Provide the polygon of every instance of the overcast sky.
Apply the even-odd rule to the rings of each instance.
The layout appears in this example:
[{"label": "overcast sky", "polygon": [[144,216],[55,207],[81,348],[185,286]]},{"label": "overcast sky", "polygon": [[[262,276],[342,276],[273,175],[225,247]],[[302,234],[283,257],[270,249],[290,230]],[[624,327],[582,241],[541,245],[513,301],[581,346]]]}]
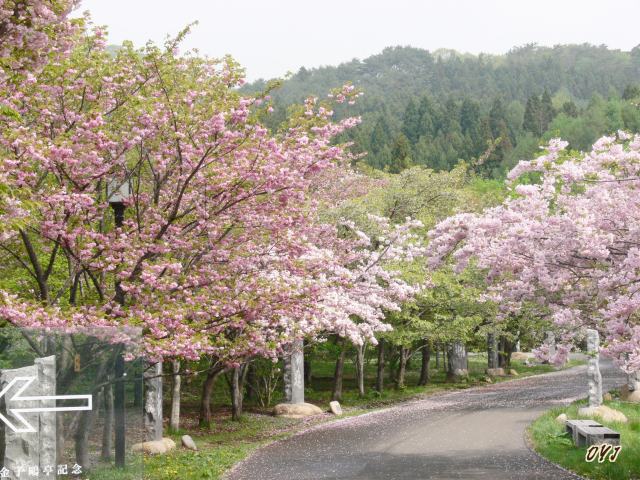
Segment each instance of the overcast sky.
[{"label": "overcast sky", "polygon": [[409,45],[426,49],[451,48],[465,52],[504,53],[512,47],[534,42],[550,46],[561,43],[580,43],[605,44],[611,48],[628,50],[640,43],[638,24],[640,17],[640,0],[307,0],[82,0],[81,11],[89,10],[96,24],[108,25],[111,43],[119,44],[126,38],[141,46],[149,39],[160,43],[167,34],[174,34],[190,22],[200,21],[184,47],[197,47],[202,52],[215,57],[230,53],[245,67],[249,80],[279,76],[302,66],[311,67],[336,64],[356,58],[362,59],[392,45]]}]

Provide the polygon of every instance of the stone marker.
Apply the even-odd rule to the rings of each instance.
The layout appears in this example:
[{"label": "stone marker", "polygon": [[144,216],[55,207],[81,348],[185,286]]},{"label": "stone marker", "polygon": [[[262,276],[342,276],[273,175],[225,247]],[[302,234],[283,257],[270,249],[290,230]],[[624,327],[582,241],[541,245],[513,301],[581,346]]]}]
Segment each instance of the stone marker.
[{"label": "stone marker", "polygon": [[[29,475],[29,479],[36,479],[53,478],[43,473],[43,467],[57,464],[56,445],[56,412],[43,412],[39,413],[25,413],[24,418],[38,431],[31,433],[17,433],[9,428],[4,427],[5,445],[3,467],[14,473],[21,467],[37,466],[40,472],[35,475]],[[51,396],[56,395],[56,377],[55,356],[34,359],[34,365],[16,369],[2,371],[0,375],[0,390],[17,377],[37,377],[22,394],[22,396]],[[7,409],[14,408],[29,408],[34,406],[33,401],[12,400],[16,390],[7,392],[4,399]],[[56,407],[55,400],[40,401],[39,407]],[[16,424],[18,428],[22,427],[13,415],[8,414],[8,419]],[[7,478],[20,478],[11,474]]]},{"label": "stone marker", "polygon": [[468,377],[468,368],[466,346],[462,341],[455,341],[448,345],[447,355],[448,367],[448,380],[459,381]]},{"label": "stone marker", "polygon": [[325,413],[320,408],[312,404],[306,403],[300,403],[296,404],[288,403],[282,403],[275,406],[273,412],[274,416],[279,416],[287,418],[303,418],[305,417]]},{"label": "stone marker", "polygon": [[304,364],[303,339],[296,339],[291,346],[291,354],[285,358],[284,365],[284,377],[285,399],[287,403],[304,403]]},{"label": "stone marker", "polygon": [[337,401],[331,401],[329,404],[331,412],[336,415],[342,415],[343,413],[340,403]]},{"label": "stone marker", "polygon": [[603,403],[602,392],[602,378],[599,367],[599,333],[593,329],[587,329],[587,348],[589,356],[590,356],[587,369],[589,386],[589,407],[599,407]]},{"label": "stone marker", "polygon": [[184,447],[190,450],[196,451],[198,450],[197,446],[191,436],[187,435],[183,435],[181,438],[181,442]]},{"label": "stone marker", "polygon": [[556,352],[556,346],[555,333],[551,331],[547,331],[546,334],[545,342],[544,343],[548,346],[548,350],[549,358],[555,356]]},{"label": "stone marker", "polygon": [[619,422],[624,423],[628,421],[626,416],[623,413],[603,405],[602,378],[599,367],[599,334],[596,330],[587,329],[587,347],[589,358],[587,370],[589,387],[589,405],[578,410],[579,415],[586,416],[591,418],[596,417],[603,421]]}]

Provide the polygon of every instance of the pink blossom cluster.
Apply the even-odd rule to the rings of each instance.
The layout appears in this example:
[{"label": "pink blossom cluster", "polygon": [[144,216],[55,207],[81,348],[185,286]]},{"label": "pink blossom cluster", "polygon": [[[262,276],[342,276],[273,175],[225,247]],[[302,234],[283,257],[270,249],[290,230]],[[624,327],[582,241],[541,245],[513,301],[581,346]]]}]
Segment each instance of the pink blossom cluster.
[{"label": "pink blossom cluster", "polygon": [[[240,96],[235,88],[243,83],[242,72],[230,58],[219,61],[177,54],[177,45],[170,42],[164,50],[151,45],[141,52],[125,45],[115,58],[105,52],[104,33],[100,29],[74,36],[69,31],[59,32],[59,43],[73,41],[73,50],[40,69],[31,68],[32,80],[7,87],[6,106],[16,114],[7,117],[0,135],[0,183],[7,187],[0,203],[0,247],[32,281],[33,290],[16,292],[0,291],[0,318],[20,326],[65,329],[93,326],[141,326],[147,355],[154,358],[177,356],[194,359],[207,354],[230,364],[257,355],[275,358],[294,338],[332,331],[359,343],[389,328],[384,322],[384,311],[399,309],[398,304],[417,290],[402,280],[388,265],[421,254],[411,233],[416,222],[395,226],[376,218],[382,236],[373,245],[351,225],[347,236],[341,233],[344,227],[322,221],[316,198],[348,175],[349,151],[334,138],[359,122],[358,118],[333,122],[331,106],[311,98],[306,102],[304,119],[274,136],[255,120],[264,99]],[[130,193],[123,201],[125,214],[122,226],[115,226],[109,188],[130,185]],[[339,90],[338,102],[351,102],[360,94],[349,85]]]},{"label": "pink blossom cluster", "polygon": [[[520,162],[509,174],[510,182],[517,182],[526,172],[539,172],[541,179],[533,184],[512,184],[514,195],[501,205],[477,215],[463,214],[446,219],[431,231],[429,251],[432,264],[437,265],[451,257],[459,269],[465,268],[471,260],[486,272],[491,298],[499,303],[504,315],[519,311],[525,305],[535,305],[539,314],[552,318],[565,344],[581,340],[585,326],[598,329],[606,338],[604,351],[628,371],[640,371],[640,198],[640,136],[619,132],[617,136],[604,137],[597,141],[589,153],[565,152],[567,143],[556,139],[550,143],[545,154],[532,161]],[[557,356],[568,355],[568,345],[558,349]]]}]

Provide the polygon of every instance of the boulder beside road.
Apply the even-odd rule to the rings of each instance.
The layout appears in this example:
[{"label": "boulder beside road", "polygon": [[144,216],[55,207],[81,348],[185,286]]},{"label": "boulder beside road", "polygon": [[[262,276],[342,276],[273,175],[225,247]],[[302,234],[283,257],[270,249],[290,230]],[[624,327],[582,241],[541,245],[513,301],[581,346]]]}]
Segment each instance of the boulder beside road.
[{"label": "boulder beside road", "polygon": [[273,411],[273,415],[288,418],[303,418],[324,413],[320,408],[315,405],[307,403],[298,403],[296,404],[282,403],[275,406]]}]

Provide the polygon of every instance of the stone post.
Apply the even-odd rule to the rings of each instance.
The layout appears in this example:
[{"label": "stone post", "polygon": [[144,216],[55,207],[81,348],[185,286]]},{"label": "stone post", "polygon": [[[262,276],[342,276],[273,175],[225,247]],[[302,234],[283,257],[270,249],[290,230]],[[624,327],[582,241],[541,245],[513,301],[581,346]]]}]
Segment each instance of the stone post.
[{"label": "stone post", "polygon": [[293,350],[291,353],[291,403],[304,403],[304,352],[302,340],[297,340],[293,342]]},{"label": "stone post", "polygon": [[[56,412],[43,412],[41,413],[25,413],[24,418],[38,431],[30,433],[17,433],[8,427],[4,426],[5,438],[4,467],[11,473],[3,478],[16,479],[22,478],[39,479],[56,479],[57,437]],[[4,389],[15,377],[36,377],[35,381],[23,392],[21,396],[56,396],[56,385],[55,356],[35,359],[35,365],[11,370],[3,370],[0,375],[0,389]],[[7,417],[18,429],[24,426],[8,412],[10,408],[34,408],[33,401],[11,400],[16,390],[7,392],[2,400],[4,404]],[[55,400],[42,401],[38,406],[47,407],[55,407]],[[38,475],[29,475],[28,466],[38,467]],[[50,472],[49,468],[53,468],[53,473],[47,474],[43,472]]]},{"label": "stone post", "polygon": [[549,357],[550,358],[554,357],[556,353],[556,346],[555,333],[551,331],[547,331],[546,334],[545,339],[545,343],[548,347]]},{"label": "stone post", "polygon": [[495,333],[487,333],[487,348],[488,360],[487,369],[495,369],[499,367],[498,352],[498,347],[496,338]]},{"label": "stone post", "polygon": [[599,335],[598,331],[591,329],[587,329],[587,349],[589,357],[587,370],[588,374],[589,394],[589,407],[592,408],[599,407],[603,403],[602,383],[602,379],[599,367]]},{"label": "stone post", "polygon": [[448,377],[450,380],[457,381],[468,376],[468,372],[466,350],[465,344],[461,341],[454,341],[449,345],[448,352]]},{"label": "stone post", "polygon": [[287,403],[297,404],[298,403],[304,403],[304,363],[303,340],[299,339],[292,343],[291,355],[285,359],[285,396]]},{"label": "stone post", "polygon": [[[40,429],[39,433],[40,471],[42,472],[44,467],[49,465],[53,466],[57,464],[57,416],[56,412],[41,412],[39,416]],[[40,387],[41,395],[52,396],[56,395],[56,371],[55,356],[35,359],[35,365],[38,371],[38,380]],[[56,400],[50,400],[41,402],[43,407],[56,407]]]}]

